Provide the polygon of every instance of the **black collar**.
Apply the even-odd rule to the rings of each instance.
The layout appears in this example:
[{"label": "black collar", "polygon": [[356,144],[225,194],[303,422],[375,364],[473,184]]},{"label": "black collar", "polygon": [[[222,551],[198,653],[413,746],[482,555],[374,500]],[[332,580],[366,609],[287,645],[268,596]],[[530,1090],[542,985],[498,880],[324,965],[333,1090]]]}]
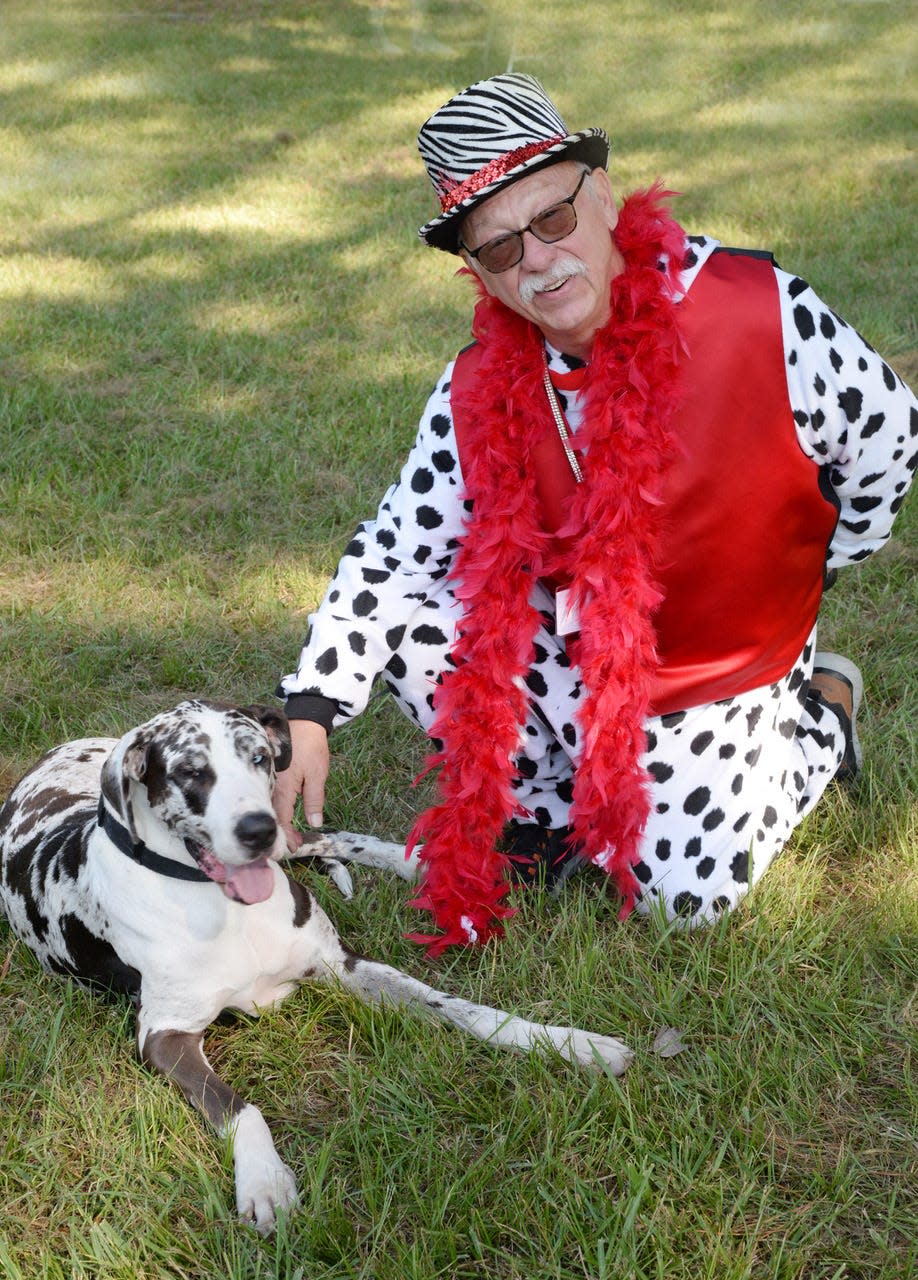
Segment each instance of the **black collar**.
[{"label": "black collar", "polygon": [[98,824],[119,850],[138,864],[156,873],[173,878],[201,883],[212,883],[211,879],[198,867],[180,863],[160,855],[151,850],[141,842],[134,842],[125,826],[118,822],[106,807],[101,795],[98,810]]}]

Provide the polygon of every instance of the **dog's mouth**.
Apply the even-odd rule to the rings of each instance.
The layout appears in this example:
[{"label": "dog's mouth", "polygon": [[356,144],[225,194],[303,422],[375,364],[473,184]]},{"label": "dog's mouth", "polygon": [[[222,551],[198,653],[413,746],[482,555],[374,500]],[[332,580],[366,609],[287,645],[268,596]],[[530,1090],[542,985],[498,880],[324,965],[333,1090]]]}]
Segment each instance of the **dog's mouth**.
[{"label": "dog's mouth", "polygon": [[262,856],[242,866],[229,865],[220,861],[210,849],[187,838],[185,844],[187,849],[205,875],[221,886],[226,896],[235,901],[249,905],[264,901],[271,896],[275,881],[273,864],[268,857]]}]

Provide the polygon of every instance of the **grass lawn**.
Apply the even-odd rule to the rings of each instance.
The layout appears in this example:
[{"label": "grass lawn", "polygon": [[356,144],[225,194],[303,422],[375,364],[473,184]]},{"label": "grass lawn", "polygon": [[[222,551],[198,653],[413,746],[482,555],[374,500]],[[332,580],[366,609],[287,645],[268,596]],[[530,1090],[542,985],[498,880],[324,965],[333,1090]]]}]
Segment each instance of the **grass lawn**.
[{"label": "grass lawn", "polygon": [[[561,0],[555,5],[489,0],[4,0],[0,31],[0,795],[44,749],[68,737],[118,733],[188,694],[263,701],[296,658],[307,616],[355,523],[373,509],[409,446],[428,388],[466,338],[470,295],[443,255],[421,249],[415,230],[434,210],[413,140],[419,123],[455,89],[510,66],[542,77],[573,127],[604,123],[613,137],[612,181],[622,192],[663,176],[686,228],[774,252],[917,382],[915,235],[916,26],[909,0]],[[516,1059],[394,1011],[364,1009],[342,994],[304,989],[276,1013],[215,1028],[207,1044],[215,1067],[262,1107],[302,1190],[302,1208],[267,1242],[234,1222],[230,1157],[178,1095],[135,1062],[130,1012],[48,978],[0,921],[0,1275],[7,1280],[497,1280],[896,1280],[918,1273],[918,503],[910,502],[888,547],[827,597],[821,642],[853,655],[864,668],[866,775],[856,799],[834,789],[743,909],[710,931],[689,936],[618,918],[596,878],[581,877],[561,902],[523,897],[503,943],[432,964],[402,936],[419,924],[403,886],[360,871],[355,899],[343,903],[325,880],[314,886],[352,945],[474,999],[623,1036],[638,1054],[623,1080],[587,1076],[548,1058]],[[410,787],[425,751],[384,699],[335,738],[328,822],[402,839],[426,794]],[[660,1028],[676,1027],[687,1047],[669,1059],[651,1051]]]}]

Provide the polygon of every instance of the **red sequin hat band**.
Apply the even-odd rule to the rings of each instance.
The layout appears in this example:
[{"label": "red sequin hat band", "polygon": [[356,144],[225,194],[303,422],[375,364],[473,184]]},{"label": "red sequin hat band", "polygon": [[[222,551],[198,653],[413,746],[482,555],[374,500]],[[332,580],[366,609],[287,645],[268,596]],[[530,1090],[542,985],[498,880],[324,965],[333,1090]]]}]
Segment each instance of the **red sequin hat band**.
[{"label": "red sequin hat band", "polygon": [[[441,196],[439,201],[442,213],[446,213],[498,180],[512,170],[560,143],[564,140],[565,134],[559,134],[545,140],[525,145],[496,158],[478,170],[462,182],[453,186]],[[442,179],[441,183],[445,185],[447,179]]]}]

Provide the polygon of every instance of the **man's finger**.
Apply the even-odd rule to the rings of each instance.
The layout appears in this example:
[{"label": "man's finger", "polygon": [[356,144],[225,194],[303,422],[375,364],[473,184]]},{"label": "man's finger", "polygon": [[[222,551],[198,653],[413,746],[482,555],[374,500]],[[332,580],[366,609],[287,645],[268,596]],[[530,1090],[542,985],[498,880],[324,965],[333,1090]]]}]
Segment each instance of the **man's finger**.
[{"label": "man's finger", "polygon": [[276,780],[273,798],[274,809],[279,824],[285,836],[289,853],[293,853],[302,843],[302,837],[296,830],[293,824],[293,815],[297,791],[295,785],[291,787],[289,777],[282,774]]}]

